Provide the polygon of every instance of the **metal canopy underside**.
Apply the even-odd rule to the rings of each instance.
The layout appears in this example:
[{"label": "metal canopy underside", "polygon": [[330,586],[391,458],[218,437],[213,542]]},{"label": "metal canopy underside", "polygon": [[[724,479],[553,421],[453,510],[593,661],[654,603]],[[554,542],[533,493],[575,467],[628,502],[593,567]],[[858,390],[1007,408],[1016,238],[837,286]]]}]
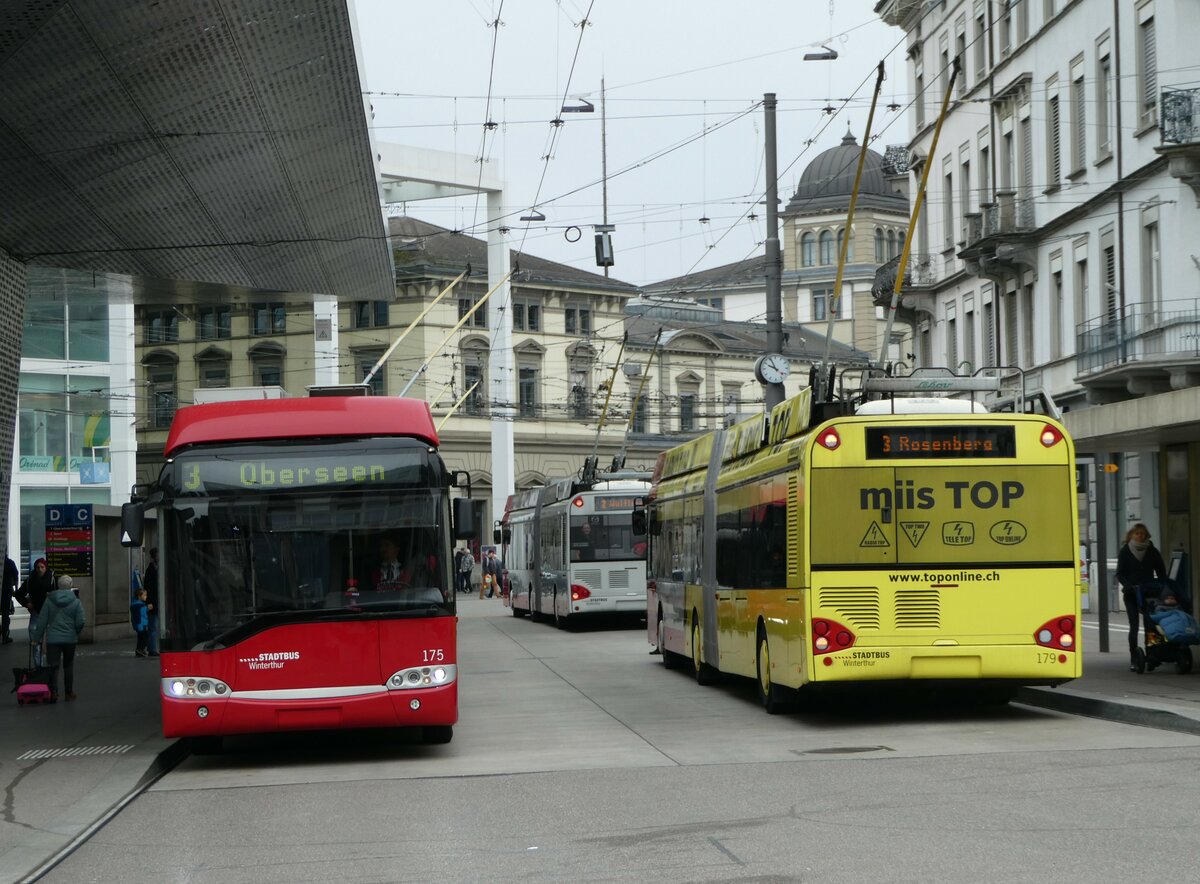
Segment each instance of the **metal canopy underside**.
[{"label": "metal canopy underside", "polygon": [[0,13],[0,248],[29,263],[132,275],[148,301],[179,291],[168,279],[272,291],[374,298],[394,295],[392,264],[383,225],[346,0],[3,0]]}]

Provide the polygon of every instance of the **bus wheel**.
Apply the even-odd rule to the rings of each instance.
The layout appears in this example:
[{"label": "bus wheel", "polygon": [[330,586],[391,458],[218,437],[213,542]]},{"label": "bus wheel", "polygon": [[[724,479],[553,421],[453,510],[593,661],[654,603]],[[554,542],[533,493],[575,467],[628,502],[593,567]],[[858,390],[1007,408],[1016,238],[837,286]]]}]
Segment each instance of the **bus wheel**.
[{"label": "bus wheel", "polygon": [[757,645],[757,686],[759,699],[766,711],[773,715],[788,711],[791,706],[789,699],[785,697],[786,689],[772,683],[770,667],[769,642],[764,629],[760,626],[758,630]]},{"label": "bus wheel", "polygon": [[1184,646],[1179,649],[1179,655],[1175,665],[1177,673],[1182,674],[1187,674],[1191,672],[1193,668],[1193,657],[1192,650],[1189,646]]},{"label": "bus wheel", "polygon": [[701,634],[698,619],[693,616],[692,641],[692,656],[693,672],[698,685],[713,685],[717,680],[718,670],[701,660]]},{"label": "bus wheel", "polygon": [[452,741],[453,733],[453,726],[449,725],[439,725],[435,726],[422,726],[422,742],[426,744],[446,744]]},{"label": "bus wheel", "polygon": [[556,592],[553,598],[553,623],[556,629],[564,629],[566,625],[565,619],[560,615],[557,594]]},{"label": "bus wheel", "polygon": [[668,669],[674,669],[678,667],[679,663],[679,659],[675,653],[666,649],[665,644],[665,624],[660,610],[658,617],[656,634],[657,648],[661,656],[664,667]]},{"label": "bus wheel", "polygon": [[524,617],[525,613],[515,605],[515,598],[510,597],[510,608],[513,617],[519,618]]}]

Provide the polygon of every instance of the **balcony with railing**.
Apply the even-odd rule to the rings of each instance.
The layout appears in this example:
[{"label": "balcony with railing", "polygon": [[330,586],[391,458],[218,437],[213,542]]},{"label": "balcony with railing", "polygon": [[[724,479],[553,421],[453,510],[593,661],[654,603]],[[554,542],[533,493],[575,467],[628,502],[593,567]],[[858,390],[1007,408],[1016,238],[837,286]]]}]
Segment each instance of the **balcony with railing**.
[{"label": "balcony with railing", "polygon": [[1200,88],[1181,89],[1168,87],[1161,92],[1160,134],[1162,143],[1155,151],[1168,159],[1168,172],[1192,188],[1200,206]]},{"label": "balcony with railing", "polygon": [[969,272],[989,274],[1031,269],[1036,259],[1034,245],[1036,237],[1036,224],[1034,206],[1032,198],[1019,197],[1017,191],[1001,191],[996,194],[996,203],[981,203],[979,213],[967,213],[964,217],[964,242],[960,244],[958,256],[965,261]]},{"label": "balcony with railing", "polygon": [[1111,311],[1080,324],[1076,330],[1076,380],[1086,388],[1093,399],[1104,401],[1186,388],[1200,384],[1200,298],[1165,301],[1158,304],[1133,304],[1117,311]]}]

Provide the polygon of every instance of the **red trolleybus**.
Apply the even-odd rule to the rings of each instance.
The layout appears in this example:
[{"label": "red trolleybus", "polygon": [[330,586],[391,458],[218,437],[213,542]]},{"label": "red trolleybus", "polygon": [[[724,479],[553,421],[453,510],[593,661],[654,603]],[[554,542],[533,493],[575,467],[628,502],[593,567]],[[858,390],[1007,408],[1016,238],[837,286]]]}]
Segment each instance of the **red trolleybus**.
[{"label": "red trolleybus", "polygon": [[[438,439],[427,404],[416,399],[322,396],[312,398],[229,402],[181,408],[174,419],[165,448],[166,463],[147,496],[124,507],[122,543],[139,545],[145,510],[157,510],[160,556],[159,582],[163,729],[165,737],[207,737],[283,730],[420,726],[427,742],[449,742],[457,717],[456,616],[452,569],[452,537],[473,536],[468,499],[455,499],[452,523],[450,489],[465,473],[448,473],[437,450]],[[398,564],[384,568],[380,551]]]}]

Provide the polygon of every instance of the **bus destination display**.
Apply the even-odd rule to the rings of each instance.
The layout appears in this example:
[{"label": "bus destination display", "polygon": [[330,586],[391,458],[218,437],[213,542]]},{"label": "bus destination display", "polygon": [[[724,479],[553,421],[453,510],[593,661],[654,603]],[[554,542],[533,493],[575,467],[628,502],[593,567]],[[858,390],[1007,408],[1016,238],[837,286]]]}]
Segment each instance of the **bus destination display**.
[{"label": "bus destination display", "polygon": [[990,457],[1016,458],[1015,430],[1013,426],[995,425],[954,426],[950,425],[880,426],[866,427],[866,458],[871,459],[968,458]]}]

